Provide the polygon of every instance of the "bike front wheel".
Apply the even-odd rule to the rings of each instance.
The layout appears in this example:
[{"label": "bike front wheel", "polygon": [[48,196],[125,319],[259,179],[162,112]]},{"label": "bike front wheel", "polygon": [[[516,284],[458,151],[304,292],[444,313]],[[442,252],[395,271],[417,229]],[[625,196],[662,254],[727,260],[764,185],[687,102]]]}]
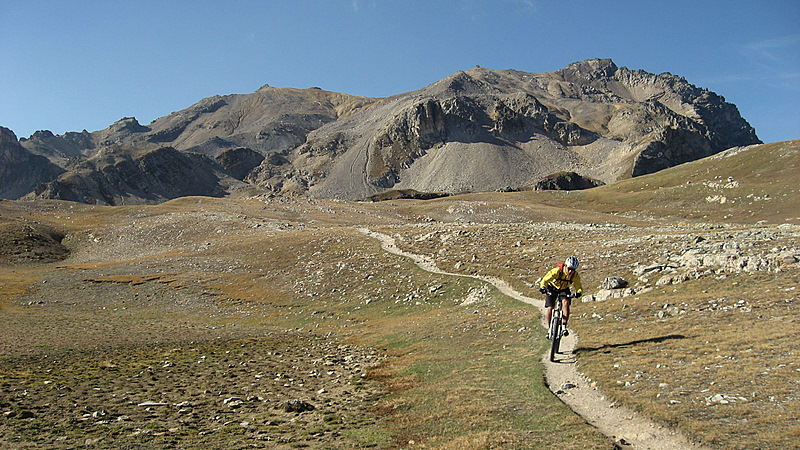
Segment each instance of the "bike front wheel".
[{"label": "bike front wheel", "polygon": [[555,356],[558,352],[561,338],[561,322],[560,317],[556,320],[554,319],[551,325],[551,338],[550,361],[553,362],[555,361]]}]

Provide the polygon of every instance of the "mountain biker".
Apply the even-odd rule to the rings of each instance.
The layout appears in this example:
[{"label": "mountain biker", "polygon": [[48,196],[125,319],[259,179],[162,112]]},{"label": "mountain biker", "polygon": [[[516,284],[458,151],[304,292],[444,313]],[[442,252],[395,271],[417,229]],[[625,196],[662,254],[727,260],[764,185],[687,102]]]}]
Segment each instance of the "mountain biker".
[{"label": "mountain biker", "polygon": [[[550,270],[540,281],[540,292],[546,295],[545,302],[547,323],[549,327],[552,316],[552,311],[555,305],[556,300],[560,294],[569,294],[569,288],[571,284],[575,286],[576,292],[575,296],[579,298],[582,294],[582,285],[580,277],[577,271],[579,264],[577,257],[571,256],[563,263]],[[565,297],[562,301],[562,321],[564,330],[563,335],[568,336],[567,323],[569,318],[571,299]]]}]

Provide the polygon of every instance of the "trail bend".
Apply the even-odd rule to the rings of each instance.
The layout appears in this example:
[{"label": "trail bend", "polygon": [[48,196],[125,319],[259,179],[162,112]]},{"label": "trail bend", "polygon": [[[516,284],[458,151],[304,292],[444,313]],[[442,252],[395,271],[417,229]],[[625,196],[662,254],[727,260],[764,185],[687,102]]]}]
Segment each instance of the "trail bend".
[{"label": "trail bend", "polygon": [[[704,450],[708,448],[691,441],[679,431],[656,423],[631,409],[613,404],[592,381],[577,370],[575,350],[578,340],[578,334],[573,332],[562,339],[559,357],[556,362],[549,362],[549,347],[542,359],[545,369],[546,384],[552,392],[577,414],[604,434],[612,439],[622,448],[629,448],[649,450]],[[365,228],[358,228],[359,232],[380,242],[383,249],[390,253],[409,258],[422,269],[432,273],[477,279],[491,284],[504,294],[519,301],[537,306],[542,313],[542,325],[546,328],[544,321],[544,302],[524,295],[514,289],[505,280],[487,276],[458,274],[441,270],[430,257],[404,251],[398,248],[393,237]]]}]

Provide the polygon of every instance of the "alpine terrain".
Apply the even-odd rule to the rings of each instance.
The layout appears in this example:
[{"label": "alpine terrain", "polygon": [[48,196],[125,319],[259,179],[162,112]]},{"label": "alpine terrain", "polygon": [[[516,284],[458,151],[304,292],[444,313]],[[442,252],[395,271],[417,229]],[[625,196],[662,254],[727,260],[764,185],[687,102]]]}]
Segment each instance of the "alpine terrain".
[{"label": "alpine terrain", "polygon": [[42,130],[18,143],[11,130],[1,128],[3,157],[12,164],[0,180],[3,198],[46,198],[112,205],[154,203],[189,195],[223,196],[250,187],[291,195],[354,200],[392,189],[445,194],[482,191],[531,189],[542,179],[562,171],[580,179],[577,185],[597,185],[654,172],[734,147],[760,143],[753,128],[741,117],[736,107],[717,94],[692,85],[682,78],[668,73],[657,75],[616,66],[610,59],[596,59],[576,63],[553,73],[528,73],[511,70],[491,70],[479,67],[457,73],[416,91],[377,100],[320,90],[263,87],[254,93],[209,97],[190,107],[141,126],[135,118],[123,118],[105,130],[72,132],[57,136]]},{"label": "alpine terrain", "polygon": [[[23,139],[0,127],[0,308],[0,449],[70,448],[353,449],[778,449],[795,448],[800,434],[800,191],[800,140],[762,144],[733,104],[674,75],[630,70],[600,59],[578,62],[556,72],[539,74],[472,68],[410,93],[377,99],[309,89],[263,87],[254,93],[212,97],[146,125],[127,117],[104,130],[56,135],[45,130]],[[584,296],[572,301],[568,335],[551,363],[538,279],[569,256],[578,257]]]}]

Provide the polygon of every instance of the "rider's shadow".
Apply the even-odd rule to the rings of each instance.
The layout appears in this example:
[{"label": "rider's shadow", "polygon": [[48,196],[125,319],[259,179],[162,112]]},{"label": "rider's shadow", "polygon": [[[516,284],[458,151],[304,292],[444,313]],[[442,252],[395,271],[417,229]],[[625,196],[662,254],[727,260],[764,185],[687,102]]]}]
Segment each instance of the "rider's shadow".
[{"label": "rider's shadow", "polygon": [[576,363],[577,359],[575,352],[571,351],[567,352],[560,351],[556,353],[558,356],[552,362],[556,364],[572,364]]},{"label": "rider's shadow", "polygon": [[562,345],[560,349],[556,354],[557,355],[554,361],[550,361],[555,364],[574,364],[577,360],[577,356],[575,350],[566,350],[568,349],[572,349],[576,346],[574,342],[569,342],[569,345],[563,340],[568,339],[574,339],[571,335],[569,338],[562,338],[562,342],[566,345]]},{"label": "rider's shadow", "polygon": [[685,339],[686,336],[678,334],[655,337],[646,339],[641,339],[622,343],[606,344],[593,347],[588,347],[580,346],[574,350],[574,354],[585,352],[606,351],[606,352],[616,348],[627,347],[645,343],[660,343],[668,340],[677,339]]}]

